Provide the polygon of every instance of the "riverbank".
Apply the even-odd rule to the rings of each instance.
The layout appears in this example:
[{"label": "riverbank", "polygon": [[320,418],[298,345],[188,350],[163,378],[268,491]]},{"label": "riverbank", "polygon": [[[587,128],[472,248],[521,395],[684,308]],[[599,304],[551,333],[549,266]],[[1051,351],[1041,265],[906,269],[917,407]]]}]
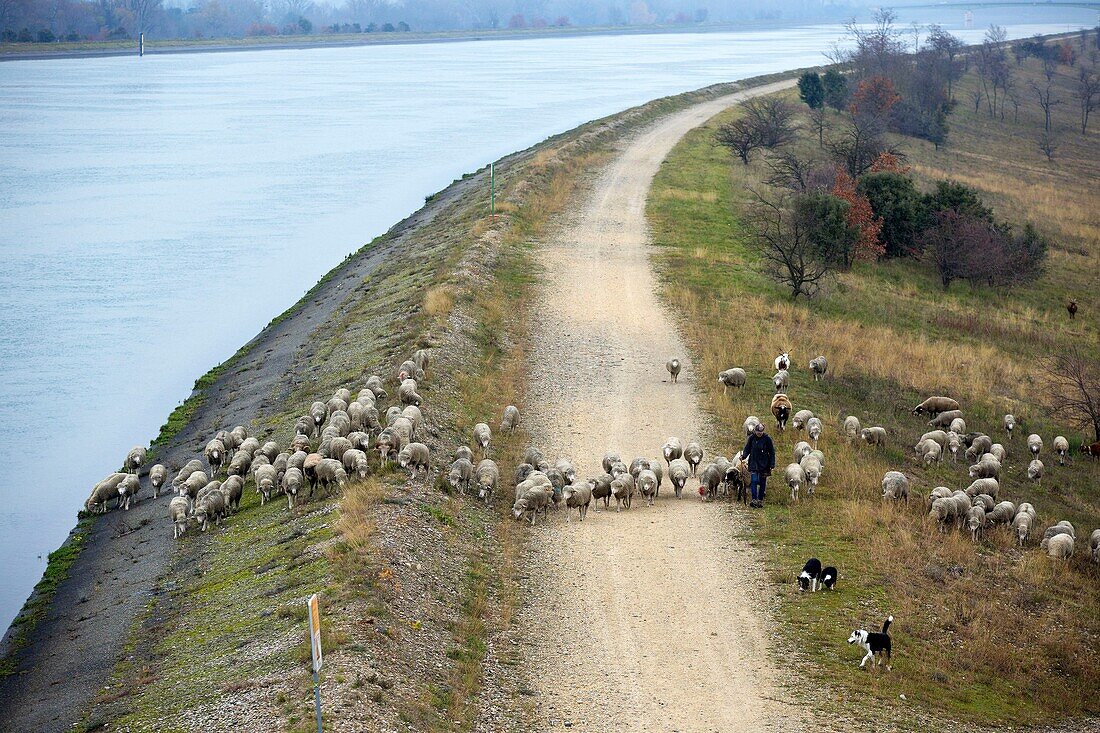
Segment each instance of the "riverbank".
[{"label": "riverbank", "polygon": [[[0,682],[0,727],[62,732],[77,723],[87,729],[229,729],[254,726],[257,714],[293,729],[307,715],[309,678],[301,651],[301,601],[318,590],[326,599],[332,645],[323,695],[329,704],[353,699],[364,727],[434,730],[455,714],[470,720],[499,717],[470,699],[516,700],[516,694],[484,689],[483,663],[499,663],[487,644],[508,622],[510,580],[497,559],[508,556],[510,527],[479,504],[441,492],[433,481],[410,481],[384,470],[377,480],[354,486],[339,500],[322,500],[289,514],[277,500],[261,507],[249,484],[243,510],[218,530],[173,541],[166,515],[167,496],[95,518],[69,570],[29,624],[16,624],[23,636]],[[505,324],[518,314],[502,297],[523,288],[530,276],[504,249],[522,250],[547,217],[566,206],[569,189],[622,137],[664,114],[739,87],[725,85],[654,102],[590,123],[498,163],[499,216],[493,220],[485,212],[486,172],[480,171],[431,196],[423,209],[356,253],[201,384],[202,390],[171,424],[156,459],[174,468],[197,454],[215,430],[243,423],[259,435],[286,442],[295,416],[339,386],[359,386],[368,374],[382,374],[394,394],[393,367],[415,347],[432,347],[434,368],[424,387],[428,442],[439,456],[447,455],[476,421],[494,422],[505,402],[523,403],[519,378],[499,384],[512,349]],[[228,691],[211,705],[208,690]],[[516,435],[511,449],[521,450],[523,435]]]},{"label": "riverbank", "polygon": [[[602,36],[671,34],[684,33],[714,33],[760,29],[778,29],[830,22],[839,24],[848,18],[837,18],[799,21],[753,20],[742,22],[699,25],[653,25],[632,27],[616,26],[569,27],[536,29],[498,29],[422,32],[381,32],[354,34],[330,34],[303,36],[265,36],[235,39],[150,40],[145,42],[145,55],[237,52],[261,50],[296,50],[318,48],[343,48],[363,46],[430,44],[470,41],[521,40]],[[18,43],[0,43],[0,61],[94,58],[138,56],[137,41],[101,41],[61,42],[50,44]]]}]

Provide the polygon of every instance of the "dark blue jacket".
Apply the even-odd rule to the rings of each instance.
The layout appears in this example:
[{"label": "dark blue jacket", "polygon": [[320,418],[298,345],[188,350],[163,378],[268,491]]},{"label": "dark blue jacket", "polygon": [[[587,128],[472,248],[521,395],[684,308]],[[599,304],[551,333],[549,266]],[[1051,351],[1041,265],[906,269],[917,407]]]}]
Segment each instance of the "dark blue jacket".
[{"label": "dark blue jacket", "polygon": [[775,466],[775,451],[771,437],[765,433],[763,436],[750,435],[742,453],[747,459],[750,472],[757,473],[763,471],[771,471]]}]

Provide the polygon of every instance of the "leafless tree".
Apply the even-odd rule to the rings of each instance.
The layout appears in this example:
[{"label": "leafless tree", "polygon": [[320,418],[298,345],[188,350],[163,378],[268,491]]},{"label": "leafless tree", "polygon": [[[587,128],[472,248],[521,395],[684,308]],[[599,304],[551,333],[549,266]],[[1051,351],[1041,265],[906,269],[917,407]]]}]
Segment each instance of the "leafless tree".
[{"label": "leafless tree", "polygon": [[1058,144],[1056,138],[1052,133],[1045,131],[1039,134],[1038,143],[1039,151],[1043,153],[1049,162],[1053,161],[1056,155],[1058,148]]},{"label": "leafless tree", "polygon": [[811,123],[811,127],[817,135],[819,142],[819,147],[824,147],[824,133],[828,126],[828,112],[824,104],[819,108],[809,110],[809,118]]},{"label": "leafless tree", "polygon": [[742,105],[746,117],[755,130],[757,139],[764,148],[773,149],[783,146],[794,140],[796,128],[794,123],[795,111],[792,105],[782,98],[769,95],[752,98]]},{"label": "leafless tree", "polygon": [[1050,417],[1060,422],[1069,424],[1083,431],[1091,430],[1095,440],[1100,441],[1100,370],[1095,359],[1082,351],[1075,345],[1065,350],[1042,359],[1040,363],[1046,382],[1041,400],[1045,410]]},{"label": "leafless tree", "polygon": [[797,299],[801,295],[811,299],[819,291],[822,281],[828,276],[830,269],[820,256],[818,248],[811,238],[811,222],[805,221],[792,210],[788,195],[769,197],[754,191],[755,200],[752,206],[749,220],[755,240],[759,245],[769,271],[775,280],[790,289],[792,299]]},{"label": "leafless tree", "polygon": [[1044,113],[1045,130],[1048,134],[1051,130],[1051,117],[1053,108],[1065,103],[1064,101],[1056,97],[1052,77],[1047,77],[1046,82],[1042,84],[1032,81],[1031,86],[1032,90],[1036,93],[1039,104]]},{"label": "leafless tree", "polygon": [[1090,113],[1100,104],[1100,77],[1095,66],[1088,67],[1083,62],[1078,70],[1077,86],[1073,93],[1079,104],[1082,135],[1086,134]]},{"label": "leafless tree", "polygon": [[157,16],[161,8],[162,0],[127,0],[126,5],[132,15],[133,21],[133,35],[147,34],[152,29],[154,20]]},{"label": "leafless tree", "polygon": [[785,188],[797,193],[805,192],[811,188],[814,178],[814,173],[820,166],[820,162],[802,158],[792,151],[781,151],[768,158],[766,162],[770,171],[767,183],[771,186],[778,188]]},{"label": "leafless tree", "polygon": [[749,164],[750,157],[753,151],[761,147],[761,143],[754,125],[748,118],[742,117],[721,125],[715,133],[715,140],[718,144],[728,148],[740,158],[745,165]]}]

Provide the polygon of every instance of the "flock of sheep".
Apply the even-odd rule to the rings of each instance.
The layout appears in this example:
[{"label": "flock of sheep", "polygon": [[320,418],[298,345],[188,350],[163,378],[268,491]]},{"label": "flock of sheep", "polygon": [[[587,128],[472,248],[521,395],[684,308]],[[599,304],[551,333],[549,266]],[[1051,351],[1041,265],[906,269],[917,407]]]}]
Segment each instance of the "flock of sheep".
[{"label": "flock of sheep", "polygon": [[[168,506],[176,538],[193,524],[204,531],[238,508],[249,478],[262,503],[277,495],[285,495],[291,510],[298,498],[343,486],[351,475],[362,480],[371,471],[367,455],[375,450],[382,466],[393,460],[413,475],[429,473],[432,462],[429,446],[414,439],[423,419],[418,383],[424,379],[430,356],[423,348],[398,367],[397,403],[379,413],[379,403],[388,397],[380,377],[372,375],[354,398],[346,387],[337,390],[327,402],[316,402],[294,424],[294,436],[285,450],[274,440],[262,444],[242,426],[220,431],[206,444],[202,459],[194,458],[181,467],[170,484],[175,493]],[[679,499],[691,475],[699,478],[699,496],[705,501],[733,494],[746,501],[750,473],[744,456],[716,456],[704,466],[701,445],[671,436],[661,449],[661,458],[635,457],[628,464],[616,453],[607,453],[601,461],[603,473],[581,480],[567,458],[551,464],[536,448],[529,448],[514,473],[513,517],[534,522],[551,507],[576,508],[582,521],[593,501],[629,509],[636,495],[651,506],[666,479]],[[922,435],[913,448],[927,466],[942,461],[948,452],[956,462],[960,452],[973,464],[968,468],[972,483],[963,491],[936,486],[928,496],[928,515],[944,532],[952,525],[969,531],[976,542],[990,526],[1010,525],[1021,546],[1029,539],[1038,517],[1032,504],[998,501],[999,481],[1008,450],[982,432],[969,432],[957,401],[937,395],[914,407],[913,414],[931,414],[930,431]],[[818,448],[825,422],[809,410],[794,411],[788,395],[791,361],[788,352],[774,359],[772,413],[780,432],[789,425],[809,438],[798,442],[783,475],[793,501],[803,491],[812,497],[825,469],[825,454]],[[456,450],[446,474],[447,484],[489,503],[501,484],[501,470],[489,456],[493,435],[488,423],[477,423],[471,434],[481,460],[474,464],[474,450],[464,445]],[[124,511],[137,501],[142,485],[138,472],[148,457],[145,448],[135,447],[127,455],[122,469],[95,485],[84,507],[88,512],[107,512],[111,500]],[[1065,520],[1045,530],[1041,548],[1053,557],[1068,558],[1074,553],[1075,529]],[[841,424],[845,437],[879,447],[887,442],[887,431],[881,426],[862,427],[857,417],[848,415]],[[910,481],[901,471],[888,471],[882,481],[883,499],[909,499]],[[1043,440],[1033,433],[1026,440],[1031,457],[1027,477],[1039,483],[1044,475]],[[744,387],[747,377],[744,368],[731,368],[717,375],[725,390]],[[156,463],[146,477],[154,498],[165,488],[169,469]],[[514,432],[519,422],[519,410],[513,404],[504,409],[500,430]],[[825,378],[828,360],[819,355],[808,364],[815,381]],[[1063,435],[1052,440],[1060,466],[1064,464],[1070,447]],[[1100,563],[1100,529],[1090,535],[1090,553]],[[665,364],[673,383],[678,379],[682,363],[676,358]],[[1002,426],[1010,439],[1017,420],[1005,414]],[[743,425],[746,437],[761,420],[749,415]]]}]

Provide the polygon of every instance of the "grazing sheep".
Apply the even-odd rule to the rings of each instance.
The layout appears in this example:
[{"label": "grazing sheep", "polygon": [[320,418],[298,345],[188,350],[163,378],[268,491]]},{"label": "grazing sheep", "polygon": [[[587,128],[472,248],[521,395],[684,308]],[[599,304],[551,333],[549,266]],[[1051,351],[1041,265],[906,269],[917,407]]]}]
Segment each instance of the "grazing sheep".
[{"label": "grazing sheep", "polygon": [[337,397],[331,397],[325,404],[327,412],[330,418],[337,412],[342,412],[346,414],[348,406],[347,402]]},{"label": "grazing sheep", "polygon": [[193,512],[195,518],[200,527],[201,531],[205,532],[211,518],[219,525],[222,518],[227,513],[227,506],[226,495],[219,489],[214,489],[205,495],[202,499],[195,502]]},{"label": "grazing sheep", "polygon": [[492,460],[487,458],[480,461],[477,465],[475,471],[475,478],[478,488],[477,496],[487,504],[491,501],[492,495],[496,489],[500,479],[500,473],[497,464]]},{"label": "grazing sheep", "polygon": [[[933,396],[926,399],[912,410],[912,414],[917,415],[926,413],[934,416],[944,412],[959,410],[959,403],[955,400],[947,397],[939,396]],[[961,417],[961,414],[956,416]]]},{"label": "grazing sheep", "polygon": [[377,375],[370,375],[365,382],[364,386],[372,392],[377,400],[383,400],[388,396],[383,386],[382,379]]},{"label": "grazing sheep", "polygon": [[1012,522],[1013,531],[1017,537],[1018,545],[1022,547],[1026,542],[1030,534],[1033,525],[1036,520],[1035,515],[1030,513],[1018,511]]},{"label": "grazing sheep", "polygon": [[520,415],[517,407],[513,405],[507,405],[504,409],[500,426],[501,432],[507,431],[513,434],[519,423]]},{"label": "grazing sheep", "polygon": [[952,410],[941,412],[928,422],[928,426],[935,428],[949,428],[952,422],[956,419],[961,419],[963,416],[961,411],[957,410]]},{"label": "grazing sheep", "polygon": [[790,354],[787,352],[783,352],[773,360],[774,367],[777,371],[782,370],[789,370],[791,363]]},{"label": "grazing sheep", "polygon": [[260,448],[260,443],[255,437],[248,437],[243,439],[238,448],[238,453],[245,453],[249,458],[253,458]]},{"label": "grazing sheep", "polygon": [[[590,480],[585,480],[572,485],[567,486],[564,491],[564,499],[567,510],[577,508],[580,520],[583,521],[586,515],[593,498],[593,482]],[[567,512],[567,521],[571,521],[571,512]]]},{"label": "grazing sheep", "polygon": [[341,459],[341,462],[349,476],[354,474],[360,481],[366,479],[370,472],[368,458],[366,452],[360,449],[352,449],[344,453]]},{"label": "grazing sheep", "polygon": [[[430,466],[430,451],[426,444],[419,442],[411,442],[403,447],[398,455],[398,463],[401,468],[408,468],[412,474],[416,474],[418,470],[422,469],[426,474],[429,470]],[[467,459],[462,459],[467,464],[472,466],[472,463]],[[469,489],[468,481],[466,488]]]},{"label": "grazing sheep", "polygon": [[785,470],[785,477],[788,487],[790,488],[792,501],[797,500],[799,491],[801,487],[807,480],[806,473],[799,463],[790,463]]},{"label": "grazing sheep", "polygon": [[939,498],[949,498],[953,492],[948,487],[942,486],[933,488],[929,495],[928,500],[930,504]]},{"label": "grazing sheep", "polygon": [[966,525],[971,534],[972,541],[977,542],[984,533],[986,521],[986,512],[984,506],[972,506],[968,511],[966,518]]},{"label": "grazing sheep", "polygon": [[776,392],[785,392],[789,387],[789,373],[786,369],[781,369],[774,374],[772,379]]},{"label": "grazing sheep", "polygon": [[176,540],[186,532],[187,527],[191,513],[191,503],[190,499],[184,496],[174,496],[169,503],[169,518],[173,525],[173,536]]},{"label": "grazing sheep", "polygon": [[666,464],[670,465],[675,460],[680,459],[683,455],[683,447],[681,442],[678,438],[670,436],[662,447],[662,453]]},{"label": "grazing sheep", "polygon": [[398,369],[397,374],[398,380],[401,381],[407,378],[412,378],[418,381],[423,381],[425,375],[424,370],[417,366],[415,362],[411,360],[405,360]]},{"label": "grazing sheep", "polygon": [[[558,459],[555,463],[554,467],[565,479],[565,484],[573,484],[576,480],[576,471],[571,462],[567,459],[563,457]],[[653,469],[653,462],[651,462],[650,468]],[[659,467],[655,470],[660,471]],[[660,480],[659,475],[657,480]]]},{"label": "grazing sheep", "polygon": [[957,462],[958,454],[959,450],[962,448],[963,442],[962,437],[957,433],[952,431],[947,434],[947,448],[951,454],[953,462]]},{"label": "grazing sheep", "polygon": [[812,497],[818,484],[823,468],[823,461],[816,455],[810,453],[803,457],[799,464],[805,475],[808,495]]},{"label": "grazing sheep", "polygon": [[982,494],[987,494],[995,498],[999,495],[999,482],[997,478],[993,477],[988,477],[984,478],[979,478],[972,482],[968,488],[963,492],[969,497],[973,497]]},{"label": "grazing sheep", "polygon": [[861,434],[861,424],[859,419],[855,416],[849,415],[843,420],[843,430],[847,439],[852,440],[859,438]]},{"label": "grazing sheep", "polygon": [[375,446],[379,453],[380,458],[380,462],[384,465],[388,464],[392,456],[396,456],[406,443],[400,434],[391,427],[388,427],[381,431],[375,442]]},{"label": "grazing sheep", "polygon": [[884,476],[882,481],[883,499],[894,500],[903,499],[908,503],[909,489],[909,480],[903,473],[896,471],[889,471]]},{"label": "grazing sheep", "polygon": [[688,463],[691,468],[692,475],[696,475],[697,469],[703,458],[703,450],[697,442],[689,442],[683,452],[683,457]]},{"label": "grazing sheep", "polygon": [[417,382],[413,379],[409,378],[402,381],[399,387],[398,394],[400,401],[403,405],[414,405],[419,406],[422,402],[422,398],[417,392]]},{"label": "grazing sheep", "polygon": [[719,488],[724,479],[726,466],[715,461],[708,464],[703,470],[699,472],[700,484],[699,490],[704,500],[713,500],[717,498]]},{"label": "grazing sheep", "polygon": [[668,471],[669,479],[673,487],[676,498],[681,500],[683,489],[691,473],[691,466],[687,461],[681,458],[675,458],[670,462]]},{"label": "grazing sheep", "polygon": [[483,457],[487,456],[489,452],[492,437],[490,427],[485,423],[477,423],[473,429],[473,433],[474,443],[479,447]]},{"label": "grazing sheep", "polygon": [[532,446],[533,447],[528,447],[524,453],[523,462],[524,462],[536,467],[545,462],[545,458],[541,451]]},{"label": "grazing sheep", "polygon": [[1006,462],[1007,456],[1007,451],[1003,445],[999,443],[993,443],[987,451],[995,457],[1002,465]]},{"label": "grazing sheep", "polygon": [[318,451],[323,457],[341,461],[346,452],[354,449],[353,443],[348,439],[344,437],[333,437],[327,446],[327,450],[320,446]]},{"label": "grazing sheep", "polygon": [[917,452],[922,458],[925,464],[929,466],[942,460],[942,449],[939,443],[932,439],[928,438],[920,442],[915,448]]},{"label": "grazing sheep", "polygon": [[161,464],[156,464],[150,469],[149,476],[150,484],[153,490],[153,498],[157,498],[159,494],[160,489],[166,482],[168,473],[167,468]]},{"label": "grazing sheep", "polygon": [[1008,524],[1012,522],[1016,513],[1016,507],[1011,501],[1001,501],[994,506],[992,512],[989,513],[988,520],[991,525]]},{"label": "grazing sheep", "polygon": [[[917,449],[925,440],[932,440],[939,444],[941,448],[946,448],[948,439],[948,433],[942,430],[935,430],[924,433],[917,442],[915,449]],[[916,451],[920,454],[920,450]]]},{"label": "grazing sheep", "polygon": [[604,455],[601,464],[605,473],[611,473],[611,469],[613,465],[621,461],[620,455],[617,453],[609,452]]},{"label": "grazing sheep", "polygon": [[140,446],[135,446],[128,453],[124,462],[124,466],[125,472],[132,473],[136,473],[144,462],[147,456],[147,452],[145,448]]},{"label": "grazing sheep", "polygon": [[347,475],[341,463],[335,459],[323,458],[316,467],[315,472],[318,482],[328,495],[332,486],[335,485],[338,489],[347,483]]},{"label": "grazing sheep", "polygon": [[682,366],[680,360],[677,358],[671,358],[666,364],[666,369],[670,375],[672,383],[677,383],[679,374],[680,374]]},{"label": "grazing sheep", "polygon": [[1066,533],[1076,539],[1076,534],[1074,526],[1067,520],[1061,520],[1053,526],[1047,528],[1044,533],[1044,538],[1048,538],[1058,534]]},{"label": "grazing sheep", "polygon": [[823,356],[819,356],[809,361],[809,367],[813,373],[815,382],[823,380],[827,370],[827,359]]},{"label": "grazing sheep", "polygon": [[1094,563],[1100,563],[1100,529],[1094,529],[1090,536],[1090,554]]},{"label": "grazing sheep", "polygon": [[818,417],[813,417],[808,420],[806,424],[807,432],[810,439],[812,440],[814,448],[816,449],[822,434],[823,428],[823,423]]},{"label": "grazing sheep", "polygon": [[723,394],[726,395],[730,387],[740,389],[745,386],[747,379],[746,373],[744,369],[735,367],[718,373],[718,382],[723,385]]},{"label": "grazing sheep", "polygon": [[328,416],[328,411],[324,402],[316,401],[310,405],[309,414],[314,424],[314,434],[318,432]]},{"label": "grazing sheep", "polygon": [[1001,465],[992,454],[985,453],[977,463],[969,467],[969,477],[973,479],[976,478],[999,478],[1001,469]]},{"label": "grazing sheep", "polygon": [[301,416],[295,421],[294,430],[296,435],[311,436],[315,434],[316,430],[316,425],[313,418],[307,415],[308,416]]},{"label": "grazing sheep", "polygon": [[972,504],[974,506],[982,506],[985,512],[990,512],[996,507],[996,501],[992,496],[985,494],[980,494],[974,498]]},{"label": "grazing sheep", "polygon": [[552,493],[549,487],[538,487],[526,490],[521,497],[517,498],[513,506],[512,513],[515,520],[520,520],[526,515],[530,515],[530,525],[534,525],[538,516],[545,514],[551,500]]},{"label": "grazing sheep", "polygon": [[951,420],[948,430],[961,434],[966,434],[966,424],[964,419],[960,417]]},{"label": "grazing sheep", "polygon": [[457,460],[461,458],[464,458],[472,461],[473,453],[469,447],[464,445],[457,447],[453,455],[453,460]]},{"label": "grazing sheep", "polygon": [[937,522],[939,531],[943,533],[947,531],[948,524],[954,522],[956,518],[957,506],[955,502],[950,498],[944,497],[938,497],[932,501],[928,517]]},{"label": "grazing sheep", "polygon": [[235,441],[235,445],[239,448],[243,442],[249,438],[250,436],[248,429],[242,425],[238,425],[230,430],[230,436]]},{"label": "grazing sheep", "polygon": [[221,430],[216,433],[215,438],[216,439],[221,441],[227,453],[235,450],[239,446],[239,441],[226,430]]},{"label": "grazing sheep", "polygon": [[815,416],[813,412],[806,409],[795,412],[791,419],[791,424],[793,428],[799,431],[804,429],[807,421]]},{"label": "grazing sheep", "polygon": [[743,422],[743,428],[747,437],[752,434],[756,425],[760,423],[760,419],[756,415],[751,415]]},{"label": "grazing sheep", "polygon": [[299,433],[295,435],[290,444],[290,449],[292,453],[294,452],[303,451],[307,453],[311,452],[311,443],[308,436]]},{"label": "grazing sheep", "polygon": [[885,445],[887,441],[887,434],[885,428],[878,426],[863,428],[860,432],[861,438],[869,445],[876,446]]},{"label": "grazing sheep", "polygon": [[992,445],[992,441],[987,435],[979,434],[972,438],[968,448],[965,452],[965,457],[971,461],[976,461],[984,454],[991,451]]},{"label": "grazing sheep", "polygon": [[656,496],[658,487],[656,476],[653,471],[646,469],[639,472],[636,483],[639,492],[646,501],[648,506],[653,506],[654,500]]},{"label": "grazing sheep", "polygon": [[253,478],[256,492],[260,494],[261,500],[261,505],[267,501],[279,486],[279,479],[277,470],[272,465],[261,465],[254,468],[253,473]]},{"label": "grazing sheep", "polygon": [[1013,429],[1016,427],[1016,420],[1013,414],[1005,414],[1003,418],[1003,428],[1008,434],[1009,438],[1011,438]]},{"label": "grazing sheep", "polygon": [[474,477],[474,466],[470,460],[463,458],[454,461],[449,468],[447,480],[449,485],[455,490],[465,492],[470,490],[470,485]]},{"label": "grazing sheep", "polygon": [[1067,534],[1060,534],[1043,540],[1040,547],[1047,552],[1048,556],[1055,559],[1068,560],[1074,553],[1075,541],[1073,537]]},{"label": "grazing sheep", "polygon": [[197,459],[192,459],[185,464],[178,472],[172,482],[173,488],[178,489],[190,476],[194,472],[203,470],[202,462]]},{"label": "grazing sheep", "polygon": [[1033,459],[1029,464],[1027,471],[1027,478],[1040,484],[1044,470],[1044,465],[1040,459]]},{"label": "grazing sheep", "polygon": [[783,393],[777,393],[773,398],[771,404],[771,411],[776,420],[778,429],[781,433],[785,428],[786,423],[790,416],[792,409],[791,403],[787,395]]},{"label": "grazing sheep", "polygon": [[973,506],[971,498],[964,492],[960,491],[953,491],[950,499],[955,505],[955,516],[959,524],[960,530],[965,524],[966,516],[970,508]]},{"label": "grazing sheep", "polygon": [[243,493],[245,482],[243,477],[237,476],[230,476],[221,485],[221,489],[226,495],[228,508],[231,510],[239,509],[240,503],[243,497]]},{"label": "grazing sheep", "polygon": [[427,370],[430,362],[430,350],[422,348],[417,350],[413,353],[412,360],[416,366],[422,370]]},{"label": "grazing sheep", "polygon": [[1059,458],[1059,465],[1065,465],[1066,459],[1069,452],[1069,444],[1067,439],[1064,436],[1060,435],[1054,438],[1053,445],[1053,449]]},{"label": "grazing sheep", "polygon": [[1034,457],[1038,457],[1043,447],[1043,442],[1040,436],[1036,434],[1032,434],[1027,437],[1027,445],[1028,449]]}]

